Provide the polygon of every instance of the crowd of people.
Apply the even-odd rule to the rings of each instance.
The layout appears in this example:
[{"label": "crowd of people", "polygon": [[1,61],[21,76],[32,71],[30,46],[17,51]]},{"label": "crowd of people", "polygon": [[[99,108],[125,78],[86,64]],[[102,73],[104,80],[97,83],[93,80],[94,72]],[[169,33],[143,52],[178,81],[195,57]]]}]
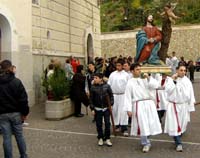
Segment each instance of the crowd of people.
[{"label": "crowd of people", "polygon": [[180,61],[176,56],[176,52],[172,52],[172,56],[167,56],[165,63],[165,64],[171,68],[172,74],[176,73],[176,68],[178,65],[182,65],[186,66],[187,76],[189,76],[190,80],[193,82],[194,82],[194,78],[195,66],[195,62],[194,64],[193,60],[191,60],[185,61],[184,57],[182,57],[184,56],[180,57]]},{"label": "crowd of people", "polygon": [[[182,134],[186,131],[188,122],[190,122],[190,113],[194,111],[195,98],[192,83],[194,80],[194,73],[195,67],[192,60],[186,62],[183,57],[178,59],[175,52],[172,52],[172,56],[167,56],[165,64],[171,68],[171,76],[162,73],[146,74],[148,73],[141,74],[141,65],[138,63],[146,64],[161,65],[162,63],[159,58],[158,53],[163,36],[159,29],[153,24],[153,15],[148,15],[145,19],[144,27],[136,34],[136,55],[133,59],[130,55],[129,57],[117,56],[106,59],[97,56],[93,61],[88,61],[87,69],[82,65],[79,60],[74,57],[66,59],[64,67],[66,79],[72,81],[70,95],[75,107],[74,117],[83,117],[84,115],[81,111],[81,105],[83,104],[91,109],[91,112],[94,116],[93,122],[96,122],[98,145],[103,147],[104,143],[109,147],[113,146],[110,137],[111,133],[110,126],[111,126],[110,119],[111,118],[114,131],[120,133],[124,136],[140,136],[143,153],[149,152],[151,145],[149,137],[152,135],[157,135],[163,132],[168,134],[173,137],[177,152],[182,152],[183,150],[181,139]],[[0,63],[0,129],[3,136],[4,158],[12,158],[12,133],[15,136],[21,158],[27,158],[26,145],[23,135],[22,124],[26,118],[29,112],[28,100],[26,91],[21,81],[15,77],[16,69],[9,60],[5,60]],[[49,79],[51,75],[55,73],[55,66],[59,63],[57,59],[52,59],[45,71],[45,80]],[[49,87],[47,87],[47,91],[48,99],[52,99],[53,96]],[[189,71],[190,81],[187,76],[187,71]],[[164,128],[163,130],[160,123],[164,123]],[[103,130],[103,120],[105,125],[105,130]],[[131,126],[130,133],[129,132],[129,122]],[[171,6],[166,6],[169,10]],[[163,118],[165,115],[165,121]]]},{"label": "crowd of people", "polygon": [[[164,74],[157,73],[153,74],[145,74],[141,75],[141,65],[134,62],[133,57],[113,57],[106,60],[98,56],[94,61],[89,61],[86,70],[76,58],[67,59],[64,67],[66,74],[66,80],[72,80],[71,93],[71,98],[74,102],[75,108],[75,117],[82,117],[85,115],[81,111],[81,104],[91,108],[91,112],[94,116],[93,122],[96,122],[98,145],[103,147],[104,143],[108,146],[113,146],[110,138],[111,132],[111,127],[110,118],[112,115],[113,120],[112,124],[116,132],[120,133],[126,137],[130,135],[133,136],[141,136],[142,152],[149,152],[151,147],[150,136],[159,134],[163,131],[173,137],[176,147],[176,151],[181,152],[183,149],[181,139],[182,134],[186,131],[187,125],[190,120],[190,112],[195,111],[194,105],[195,101],[193,89],[191,81],[194,81],[194,65],[192,61],[187,63],[182,56],[179,61],[174,52],[171,57],[166,58],[166,63],[172,70],[172,75],[168,76]],[[5,157],[12,157],[12,148],[11,137],[14,133],[21,157],[27,158],[26,145],[23,135],[22,128],[22,124],[26,118],[29,112],[28,100],[26,91],[21,81],[15,77],[16,69],[9,60],[5,60],[0,63],[0,129],[3,136],[3,144]],[[47,79],[54,73],[54,65],[56,60],[52,59],[45,72]],[[190,81],[186,75],[187,68],[190,73]],[[160,123],[164,123],[164,128],[163,130]],[[103,130],[103,120],[105,125],[105,130]],[[129,122],[131,127],[129,134]],[[163,118],[165,115],[165,121]]]},{"label": "crowd of people", "polygon": [[[176,151],[183,151],[181,139],[181,135],[186,131],[187,124],[190,120],[190,112],[194,111],[194,105],[195,101],[193,89],[191,81],[194,82],[194,71],[195,69],[193,61],[186,62],[183,57],[178,59],[175,52],[172,52],[172,56],[167,56],[165,63],[167,66],[171,68],[171,76],[162,73],[146,74],[147,73],[141,74],[141,65],[139,64],[162,65],[162,63],[158,56],[158,52],[160,48],[161,41],[164,37],[158,28],[153,23],[154,20],[152,15],[147,15],[143,28],[136,34],[136,55],[133,59],[130,55],[129,57],[117,56],[106,59],[97,56],[93,61],[87,61],[89,62],[85,70],[78,60],[72,57],[66,60],[65,68],[66,78],[72,80],[71,98],[74,102],[75,108],[75,117],[81,117],[85,116],[81,112],[81,104],[83,103],[86,107],[90,106],[94,118],[93,122],[96,122],[98,137],[98,145],[102,146],[105,140],[106,146],[112,146],[110,138],[110,116],[112,118],[115,130],[125,136],[129,136],[128,129],[128,124],[131,123],[130,135],[141,136],[141,143],[143,146],[142,152],[147,152],[150,150],[151,144],[149,136],[159,134],[163,131],[173,137],[176,145]],[[103,119],[105,123],[105,132],[103,132]],[[161,128],[161,121],[165,124],[164,129]],[[189,71],[190,81],[187,76],[187,71]],[[165,121],[162,120],[165,115]]]},{"label": "crowd of people", "polygon": [[[81,106],[82,102],[87,108],[89,106],[94,116],[93,122],[96,122],[96,126],[98,135],[98,145],[101,146],[105,143],[108,147],[113,145],[110,139],[110,116],[112,115],[115,127],[115,131],[125,136],[129,136],[128,124],[131,123],[130,135],[135,136],[141,136],[141,143],[143,146],[142,152],[147,152],[150,150],[151,144],[149,136],[154,135],[161,134],[163,131],[173,137],[176,147],[176,151],[183,151],[181,136],[186,130],[187,125],[190,120],[190,112],[194,111],[194,105],[195,101],[193,89],[191,81],[194,81],[194,75],[191,75],[192,70],[194,74],[194,66],[192,61],[187,63],[182,56],[179,60],[176,56],[175,52],[173,52],[171,57],[166,58],[166,65],[170,67],[172,71],[172,75],[168,76],[164,74],[157,73],[153,74],[146,74],[141,75],[141,65],[137,63],[134,63],[134,59],[130,57],[113,57],[106,60],[99,57],[95,58],[94,62],[90,61],[85,70],[79,61],[74,59],[67,59],[65,64],[66,78],[72,80],[71,98],[74,102],[75,108],[75,117],[82,117],[85,115],[81,113]],[[190,74],[190,81],[186,75],[187,69],[189,70]],[[105,132],[103,132],[103,119],[105,124]],[[164,129],[161,128],[161,123],[164,123]],[[112,109],[108,108],[111,104]],[[165,115],[165,121],[163,118]]]}]

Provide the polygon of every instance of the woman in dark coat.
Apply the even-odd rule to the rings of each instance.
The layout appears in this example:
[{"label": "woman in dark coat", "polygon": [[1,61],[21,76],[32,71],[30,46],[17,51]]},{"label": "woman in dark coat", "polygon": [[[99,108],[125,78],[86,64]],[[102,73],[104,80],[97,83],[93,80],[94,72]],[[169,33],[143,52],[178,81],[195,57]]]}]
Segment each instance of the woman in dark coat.
[{"label": "woman in dark coat", "polygon": [[77,65],[77,71],[75,75],[73,77],[73,82],[71,92],[71,98],[74,102],[75,106],[75,115],[76,117],[80,117],[84,116],[81,112],[81,104],[82,102],[85,106],[89,106],[89,99],[86,94],[85,89],[85,82],[86,78],[83,74],[83,65],[79,65],[78,67]]}]

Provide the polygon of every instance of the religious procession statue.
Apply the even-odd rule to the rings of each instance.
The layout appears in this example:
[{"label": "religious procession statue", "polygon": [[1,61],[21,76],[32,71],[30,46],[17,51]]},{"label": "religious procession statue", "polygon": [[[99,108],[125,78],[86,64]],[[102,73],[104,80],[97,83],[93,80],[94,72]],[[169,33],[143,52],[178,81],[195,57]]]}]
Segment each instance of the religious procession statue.
[{"label": "religious procession statue", "polygon": [[[150,69],[152,73],[152,71],[155,72],[169,72],[170,70],[171,69],[167,68],[163,61],[165,61],[165,57],[166,58],[172,32],[171,23],[175,23],[175,19],[176,19],[180,18],[174,14],[172,7],[170,3],[169,3],[164,7],[164,11],[159,15],[163,18],[162,29],[162,31],[157,28],[154,24],[153,21],[154,23],[153,15],[149,15],[146,17],[144,25],[141,30],[137,32],[136,39],[136,51],[135,62],[139,63],[145,66],[148,68],[144,71],[148,73]],[[151,69],[152,66],[154,70]]]},{"label": "religious procession statue", "polygon": [[158,56],[158,52],[160,48],[160,42],[162,38],[162,35],[160,31],[153,23],[153,17],[154,16],[150,15],[146,18],[145,22],[145,26],[138,32],[136,36],[137,44],[135,62],[137,62],[145,64],[145,63],[152,64],[160,65],[160,60]]}]

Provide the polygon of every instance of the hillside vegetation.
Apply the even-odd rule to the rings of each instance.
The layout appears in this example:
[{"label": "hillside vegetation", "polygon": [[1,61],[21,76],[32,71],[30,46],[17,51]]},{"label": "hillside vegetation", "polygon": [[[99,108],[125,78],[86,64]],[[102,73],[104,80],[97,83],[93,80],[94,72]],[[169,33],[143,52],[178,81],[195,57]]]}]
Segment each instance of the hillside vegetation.
[{"label": "hillside vegetation", "polygon": [[164,0],[101,0],[101,31],[104,32],[116,31],[127,30],[132,30],[143,25],[145,16],[149,15],[147,14],[152,14],[154,17],[154,23],[157,25],[161,25],[161,18],[160,13],[164,11],[163,10],[164,5],[168,2],[178,2],[178,3],[174,11],[176,15],[180,16],[181,18],[180,19],[176,21],[176,25],[185,24],[195,24],[200,23],[200,0],[178,0],[174,1]]}]

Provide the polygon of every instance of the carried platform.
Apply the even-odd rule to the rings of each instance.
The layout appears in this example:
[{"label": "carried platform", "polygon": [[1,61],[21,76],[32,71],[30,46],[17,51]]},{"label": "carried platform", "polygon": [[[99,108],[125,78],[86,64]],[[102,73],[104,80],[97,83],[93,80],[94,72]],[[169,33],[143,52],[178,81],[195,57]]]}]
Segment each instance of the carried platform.
[{"label": "carried platform", "polygon": [[159,73],[169,75],[171,75],[172,72],[170,67],[166,66],[159,65],[155,66],[147,66],[145,65],[141,67],[141,72],[144,73]]}]

